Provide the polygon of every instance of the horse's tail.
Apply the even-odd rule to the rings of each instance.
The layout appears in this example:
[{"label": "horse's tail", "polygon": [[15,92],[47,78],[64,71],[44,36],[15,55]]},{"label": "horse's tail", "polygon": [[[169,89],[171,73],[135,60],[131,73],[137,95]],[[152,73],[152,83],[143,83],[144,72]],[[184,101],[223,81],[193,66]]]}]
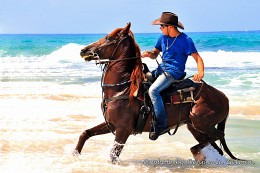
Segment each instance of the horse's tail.
[{"label": "horse's tail", "polygon": [[[228,147],[225,140],[225,139],[224,135],[223,138],[220,139],[220,142],[223,147],[225,151],[232,159],[237,160],[241,160],[237,158],[231,153],[231,152]],[[218,130],[224,133],[225,129],[225,126],[228,115],[228,112],[226,116],[217,126],[217,130]]]}]

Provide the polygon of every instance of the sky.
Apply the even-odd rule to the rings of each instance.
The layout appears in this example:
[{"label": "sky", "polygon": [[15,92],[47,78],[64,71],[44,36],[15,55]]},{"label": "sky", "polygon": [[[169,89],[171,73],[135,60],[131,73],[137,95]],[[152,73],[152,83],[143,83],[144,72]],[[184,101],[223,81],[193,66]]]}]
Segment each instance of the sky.
[{"label": "sky", "polygon": [[224,31],[233,31],[260,30],[260,0],[0,0],[0,34],[59,34],[79,34],[102,33],[108,33],[116,28],[124,27],[130,21],[132,25],[131,30],[135,33],[151,33],[160,32],[159,27],[151,25],[152,21],[160,17],[163,11],[170,11],[176,13],[179,17],[179,19],[185,27],[185,32],[201,32]]}]

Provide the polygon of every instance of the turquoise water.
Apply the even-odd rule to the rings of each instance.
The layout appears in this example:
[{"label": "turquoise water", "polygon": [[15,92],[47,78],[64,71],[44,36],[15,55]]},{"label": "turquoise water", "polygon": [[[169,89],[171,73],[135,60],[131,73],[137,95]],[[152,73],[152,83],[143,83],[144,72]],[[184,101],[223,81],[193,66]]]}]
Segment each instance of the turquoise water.
[{"label": "turquoise water", "polygon": [[15,35],[9,34],[3,34],[5,35],[0,35],[0,57],[11,56],[11,57],[20,56],[40,56],[47,55],[67,44],[72,43],[82,44],[83,45],[88,44],[97,40],[104,36],[104,34],[85,35],[69,34],[71,35],[56,34],[58,35],[52,34],[48,35],[48,34],[44,35],[38,34],[13,34]]},{"label": "turquoise water", "polygon": [[238,31],[234,32],[216,32],[196,33],[191,33],[189,34],[190,36],[194,41],[199,51],[217,51],[219,50],[237,52],[259,52],[260,50],[260,31]]},{"label": "turquoise water", "polygon": [[[5,34],[0,36],[0,57],[7,56],[38,56],[47,55],[56,50],[67,44],[71,43],[75,43],[81,45],[86,45],[99,39],[106,34],[49,34],[44,35],[36,34],[27,34],[15,35]],[[191,33],[187,33],[193,40],[197,47],[198,51],[220,51],[218,50],[237,52],[260,52],[260,31],[238,31],[236,32],[213,32]],[[158,33],[146,33],[142,34],[138,33],[135,36],[137,42],[142,50],[152,49],[159,35]]]}]

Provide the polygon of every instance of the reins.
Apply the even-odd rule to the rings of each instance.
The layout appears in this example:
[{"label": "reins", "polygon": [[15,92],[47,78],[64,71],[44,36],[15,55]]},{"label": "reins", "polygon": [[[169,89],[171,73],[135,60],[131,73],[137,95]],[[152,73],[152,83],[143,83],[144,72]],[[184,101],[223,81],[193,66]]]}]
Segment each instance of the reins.
[{"label": "reins", "polygon": [[96,61],[96,65],[101,64],[107,64],[111,62],[116,62],[129,60],[141,58],[141,56],[137,56],[139,57],[133,57],[121,59],[115,60],[105,59],[103,60],[99,58],[98,60],[94,60]]}]

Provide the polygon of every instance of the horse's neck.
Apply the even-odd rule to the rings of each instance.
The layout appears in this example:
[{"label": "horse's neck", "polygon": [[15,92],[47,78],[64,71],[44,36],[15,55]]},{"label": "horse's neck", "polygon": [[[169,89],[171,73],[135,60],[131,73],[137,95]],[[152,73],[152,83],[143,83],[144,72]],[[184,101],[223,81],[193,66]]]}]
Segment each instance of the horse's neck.
[{"label": "horse's neck", "polygon": [[[134,68],[134,63],[130,63],[134,61],[135,60],[126,60],[118,62],[113,62],[107,67],[103,82],[104,85],[108,87],[103,88],[105,96],[105,98],[109,98],[114,97],[120,95],[128,95],[129,93],[130,84],[131,84],[130,78]],[[128,57],[123,57],[126,58]]]},{"label": "horse's neck", "polygon": [[120,83],[130,80],[131,75],[133,70],[134,70],[135,64],[136,59],[128,59],[136,56],[136,53],[133,46],[132,45],[128,45],[130,46],[123,47],[121,52],[119,51],[118,50],[118,54],[115,55],[115,60],[120,60],[116,62],[112,62],[108,65],[105,76],[104,77],[104,82],[116,84],[116,83]]},{"label": "horse's neck", "polygon": [[129,44],[122,47],[121,48],[114,57],[115,60],[119,60],[121,61],[111,62],[107,67],[103,82],[105,84],[111,84],[111,87],[103,88],[105,98],[109,98],[117,96],[128,95],[130,94],[131,76],[136,67],[137,63],[137,61],[136,57],[140,55],[140,52],[135,52],[137,51],[135,45],[133,45],[130,41]]},{"label": "horse's neck", "polygon": [[130,77],[133,69],[129,68],[126,61],[125,62],[121,61],[123,62],[112,62],[107,68],[104,78],[104,83],[113,83],[113,84],[125,82],[125,81],[130,80]]}]

